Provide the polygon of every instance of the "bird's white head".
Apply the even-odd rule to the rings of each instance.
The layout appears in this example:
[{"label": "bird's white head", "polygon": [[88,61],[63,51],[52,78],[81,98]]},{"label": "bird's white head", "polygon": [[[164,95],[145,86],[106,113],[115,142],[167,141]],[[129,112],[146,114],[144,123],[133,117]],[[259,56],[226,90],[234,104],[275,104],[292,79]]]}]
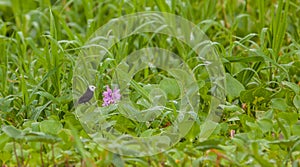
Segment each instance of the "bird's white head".
[{"label": "bird's white head", "polygon": [[95,91],[96,87],[92,85],[89,85],[89,91],[90,89],[93,93]]}]

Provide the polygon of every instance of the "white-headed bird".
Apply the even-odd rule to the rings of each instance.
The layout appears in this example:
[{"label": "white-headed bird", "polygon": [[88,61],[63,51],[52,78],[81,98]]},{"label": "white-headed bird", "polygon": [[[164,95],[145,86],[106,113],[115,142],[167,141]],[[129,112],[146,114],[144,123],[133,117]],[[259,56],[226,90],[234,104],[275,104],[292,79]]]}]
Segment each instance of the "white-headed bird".
[{"label": "white-headed bird", "polygon": [[96,87],[92,85],[89,85],[86,91],[79,99],[77,103],[78,104],[89,102],[89,100],[93,97],[95,89],[96,89]]}]

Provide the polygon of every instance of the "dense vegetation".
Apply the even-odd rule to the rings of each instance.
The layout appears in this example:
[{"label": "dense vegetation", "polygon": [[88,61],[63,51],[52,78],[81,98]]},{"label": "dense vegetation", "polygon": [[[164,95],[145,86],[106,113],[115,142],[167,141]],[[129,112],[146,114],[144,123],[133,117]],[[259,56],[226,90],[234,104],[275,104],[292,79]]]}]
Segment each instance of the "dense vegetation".
[{"label": "dense vegetation", "polygon": [[[101,1],[83,0],[58,1],[52,0],[21,1],[16,0],[1,0],[0,5],[0,133],[0,163],[4,166],[148,166],[300,166],[300,124],[299,120],[300,100],[300,1],[290,0],[267,1],[259,0],[248,1],[236,0],[204,0],[200,1],[176,0],[172,1],[106,0]],[[205,141],[199,140],[199,134],[210,129],[201,123],[207,115],[211,97],[211,85],[204,67],[197,65],[204,63],[195,61],[196,54],[186,45],[175,39],[161,34],[147,33],[130,36],[109,49],[112,54],[107,56],[101,63],[94,84],[97,88],[95,94],[96,104],[102,105],[103,92],[110,83],[115,67],[130,53],[144,47],[156,47],[165,48],[179,55],[192,71],[198,83],[201,102],[196,122],[189,133],[170,149],[156,155],[144,157],[131,157],[117,155],[106,150],[90,138],[76,116],[72,94],[73,74],[76,62],[81,49],[97,29],[111,20],[125,15],[145,11],[156,11],[173,13],[189,20],[202,29],[212,42],[223,64],[226,78],[226,103],[220,106],[223,110],[220,121]],[[109,117],[118,123],[117,128],[125,133],[146,135],[162,128],[168,127],[172,119],[172,111],[177,109],[172,102],[178,98],[180,90],[167,71],[149,68],[139,71],[133,78],[130,99],[136,102],[143,108],[143,92],[147,93],[149,84],[157,84],[168,96],[167,106],[172,109],[157,121],[153,121],[150,126],[115,115]],[[152,131],[147,131],[151,127]]]}]

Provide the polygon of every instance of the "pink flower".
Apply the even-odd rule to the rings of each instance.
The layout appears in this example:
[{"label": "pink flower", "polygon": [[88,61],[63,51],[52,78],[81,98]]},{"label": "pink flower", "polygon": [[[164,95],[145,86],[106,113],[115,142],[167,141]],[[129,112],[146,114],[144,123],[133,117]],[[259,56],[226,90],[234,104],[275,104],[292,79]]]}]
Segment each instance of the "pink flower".
[{"label": "pink flower", "polygon": [[107,90],[103,92],[103,102],[102,106],[107,106],[111,104],[113,104],[120,100],[121,96],[120,94],[120,90],[116,88],[112,91],[109,87],[108,85],[106,86]]},{"label": "pink flower", "polygon": [[230,130],[230,138],[232,139],[233,138],[235,134],[235,130]]}]

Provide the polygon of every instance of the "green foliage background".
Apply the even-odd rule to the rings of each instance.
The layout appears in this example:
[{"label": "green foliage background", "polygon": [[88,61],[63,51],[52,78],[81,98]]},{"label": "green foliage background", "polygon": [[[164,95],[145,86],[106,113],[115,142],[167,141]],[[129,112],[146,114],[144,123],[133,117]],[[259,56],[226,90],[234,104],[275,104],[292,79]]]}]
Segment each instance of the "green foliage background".
[{"label": "green foliage background", "polygon": [[[198,1],[176,0],[172,1],[106,0],[101,1],[83,0],[64,0],[60,1],[48,0],[23,1],[18,0],[1,0],[0,6],[0,162],[4,166],[123,166],[300,166],[300,124],[299,120],[300,102],[300,1],[294,0],[263,1],[259,0],[248,1],[238,0],[206,0]],[[110,20],[124,15],[144,11],[158,11],[176,14],[193,22],[202,29],[213,42],[219,55],[221,56],[226,73],[227,89],[227,104],[221,107],[224,109],[222,119],[207,141],[198,141],[197,134],[207,129],[196,124],[185,138],[171,149],[155,156],[138,158],[132,157],[122,157],[106,151],[89,138],[73,114],[72,83],[73,70],[80,48],[96,30]],[[124,40],[112,49],[115,57],[104,62],[106,68],[99,70],[96,97],[101,100],[101,93],[110,79],[110,70],[123,58],[135,49],[150,45],[173,49],[177,53],[183,54],[183,59],[191,68],[195,68],[195,76],[199,82],[201,98],[204,102],[200,109],[205,110],[209,102],[209,84],[203,81],[207,77],[193,60],[194,53],[189,53],[188,47],[174,40],[172,45],[166,42],[166,37],[146,34],[140,37]],[[136,81],[148,83],[161,81],[162,77],[149,77],[153,74],[145,69],[136,76]],[[135,126],[129,123],[124,123],[127,133],[136,132]],[[229,136],[232,130],[236,131],[234,137]]]}]

